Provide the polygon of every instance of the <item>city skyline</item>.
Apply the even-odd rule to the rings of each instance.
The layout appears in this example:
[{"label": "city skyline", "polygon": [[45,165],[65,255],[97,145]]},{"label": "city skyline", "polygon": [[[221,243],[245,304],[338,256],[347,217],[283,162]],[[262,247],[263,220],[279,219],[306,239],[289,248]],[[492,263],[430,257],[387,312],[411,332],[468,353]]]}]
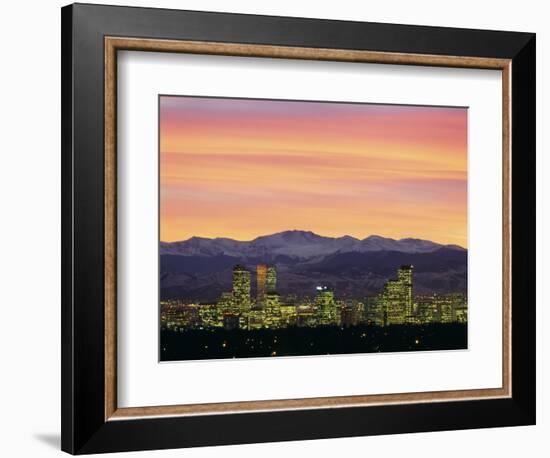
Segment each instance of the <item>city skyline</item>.
[{"label": "city skyline", "polygon": [[[418,295],[413,293],[414,265],[401,265],[392,278],[387,278],[382,288],[376,295],[352,299],[339,297],[336,289],[320,284],[300,297],[293,295],[281,295],[277,290],[277,269],[265,263],[247,267],[238,264],[233,266],[231,290],[221,293],[218,299],[212,302],[204,303],[182,299],[161,301],[161,360],[208,359],[267,356],[272,357],[321,354],[356,353],[396,351],[456,349],[467,348],[467,296],[462,293]],[[252,289],[254,270],[257,286],[255,296]]]},{"label": "city skyline", "polygon": [[[275,266],[261,263],[250,269],[240,264],[233,265],[231,290],[222,292],[218,300],[211,302],[199,302],[182,298],[178,300],[161,301],[162,310],[161,321],[166,329],[196,329],[221,328],[227,330],[240,329],[244,330],[277,329],[290,327],[355,326],[361,323],[381,327],[396,325],[419,325],[431,323],[467,323],[467,296],[461,293],[413,295],[413,265],[403,265],[397,268],[395,277],[387,279],[380,291],[374,296],[347,298],[338,297],[335,289],[324,284],[316,285],[314,294],[292,295],[282,296],[277,290],[277,271]],[[256,271],[256,298],[254,300],[252,272]],[[191,313],[186,314],[173,305],[187,307]]]},{"label": "city skyline", "polygon": [[466,201],[467,191],[467,108],[458,108],[264,100],[161,96],[160,101],[160,240],[168,242],[199,236],[212,238],[226,237],[238,240],[250,240],[263,234],[274,233],[293,227],[333,237],[344,234],[359,238],[374,234],[397,239],[412,237],[467,247]]}]

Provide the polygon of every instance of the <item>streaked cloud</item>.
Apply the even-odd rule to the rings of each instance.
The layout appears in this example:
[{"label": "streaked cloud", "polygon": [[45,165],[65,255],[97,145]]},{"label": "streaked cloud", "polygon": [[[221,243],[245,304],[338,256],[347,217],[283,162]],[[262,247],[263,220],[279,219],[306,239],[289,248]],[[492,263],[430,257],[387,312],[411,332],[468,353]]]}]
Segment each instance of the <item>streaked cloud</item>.
[{"label": "streaked cloud", "polygon": [[331,236],[351,235],[360,238],[375,234],[396,238],[407,237],[425,238],[444,243],[467,244],[467,109],[458,108],[206,98],[194,97],[162,97],[160,107],[161,239],[167,241],[182,240],[195,235],[210,237],[221,236],[244,240],[287,229],[304,229]]}]

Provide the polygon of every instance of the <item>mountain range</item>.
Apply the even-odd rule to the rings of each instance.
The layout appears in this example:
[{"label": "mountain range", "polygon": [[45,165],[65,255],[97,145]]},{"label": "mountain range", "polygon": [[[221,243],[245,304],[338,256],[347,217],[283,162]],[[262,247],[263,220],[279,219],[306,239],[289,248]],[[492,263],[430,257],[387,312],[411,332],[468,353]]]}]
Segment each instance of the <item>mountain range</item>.
[{"label": "mountain range", "polygon": [[377,293],[388,279],[394,277],[398,266],[405,264],[414,264],[414,293],[441,292],[465,292],[467,281],[467,250],[457,245],[443,245],[431,241],[412,238],[394,239],[373,235],[361,240],[350,236],[334,237],[321,236],[310,231],[291,230],[255,238],[250,241],[240,241],[227,238],[213,238],[193,237],[185,241],[160,243],[161,298],[181,298],[209,302],[217,300],[222,291],[231,290],[232,267],[236,264],[244,264],[254,274],[256,265],[261,263],[276,265],[278,274],[278,291],[284,294],[312,295],[316,285],[323,284],[333,287],[337,296],[358,298]]}]

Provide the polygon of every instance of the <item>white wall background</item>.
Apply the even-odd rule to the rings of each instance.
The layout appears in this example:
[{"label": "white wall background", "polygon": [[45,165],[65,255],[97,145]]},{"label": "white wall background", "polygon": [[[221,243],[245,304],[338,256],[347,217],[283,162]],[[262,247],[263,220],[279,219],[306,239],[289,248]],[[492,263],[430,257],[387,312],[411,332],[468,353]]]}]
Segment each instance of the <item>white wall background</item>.
[{"label": "white wall background", "polygon": [[[60,81],[60,7],[65,3],[55,0],[4,2],[0,19],[0,34],[2,46],[0,80],[0,358],[0,455],[10,457],[45,457],[59,455],[60,403]],[[386,436],[149,452],[148,456],[226,457],[325,456],[345,454],[351,456],[373,455],[419,457],[444,456],[448,458],[484,454],[503,457],[544,456],[550,447],[550,399],[547,395],[550,340],[543,335],[550,319],[543,309],[550,296],[543,297],[544,261],[550,262],[550,245],[543,241],[544,230],[550,228],[549,187],[542,179],[550,174],[550,160],[543,158],[544,113],[550,109],[550,96],[543,84],[550,46],[549,13],[541,0],[510,1],[506,0],[445,2],[433,0],[389,0],[385,2],[360,2],[352,0],[301,2],[286,0],[260,2],[252,0],[127,1],[132,5],[263,14],[524,31],[537,32],[538,200],[538,426],[530,427]],[[109,0],[109,4],[129,4],[125,2]],[[22,328],[27,339],[20,339]],[[133,453],[124,456],[146,456]]]}]

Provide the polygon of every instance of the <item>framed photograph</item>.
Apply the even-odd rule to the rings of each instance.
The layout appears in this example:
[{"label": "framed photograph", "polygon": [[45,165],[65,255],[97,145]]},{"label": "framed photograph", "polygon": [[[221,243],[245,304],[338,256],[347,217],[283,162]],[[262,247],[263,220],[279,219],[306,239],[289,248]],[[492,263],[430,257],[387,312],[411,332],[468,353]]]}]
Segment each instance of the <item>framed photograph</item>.
[{"label": "framed photograph", "polygon": [[535,34],[525,33],[76,4],[62,8],[62,449],[76,454],[535,424]]}]

